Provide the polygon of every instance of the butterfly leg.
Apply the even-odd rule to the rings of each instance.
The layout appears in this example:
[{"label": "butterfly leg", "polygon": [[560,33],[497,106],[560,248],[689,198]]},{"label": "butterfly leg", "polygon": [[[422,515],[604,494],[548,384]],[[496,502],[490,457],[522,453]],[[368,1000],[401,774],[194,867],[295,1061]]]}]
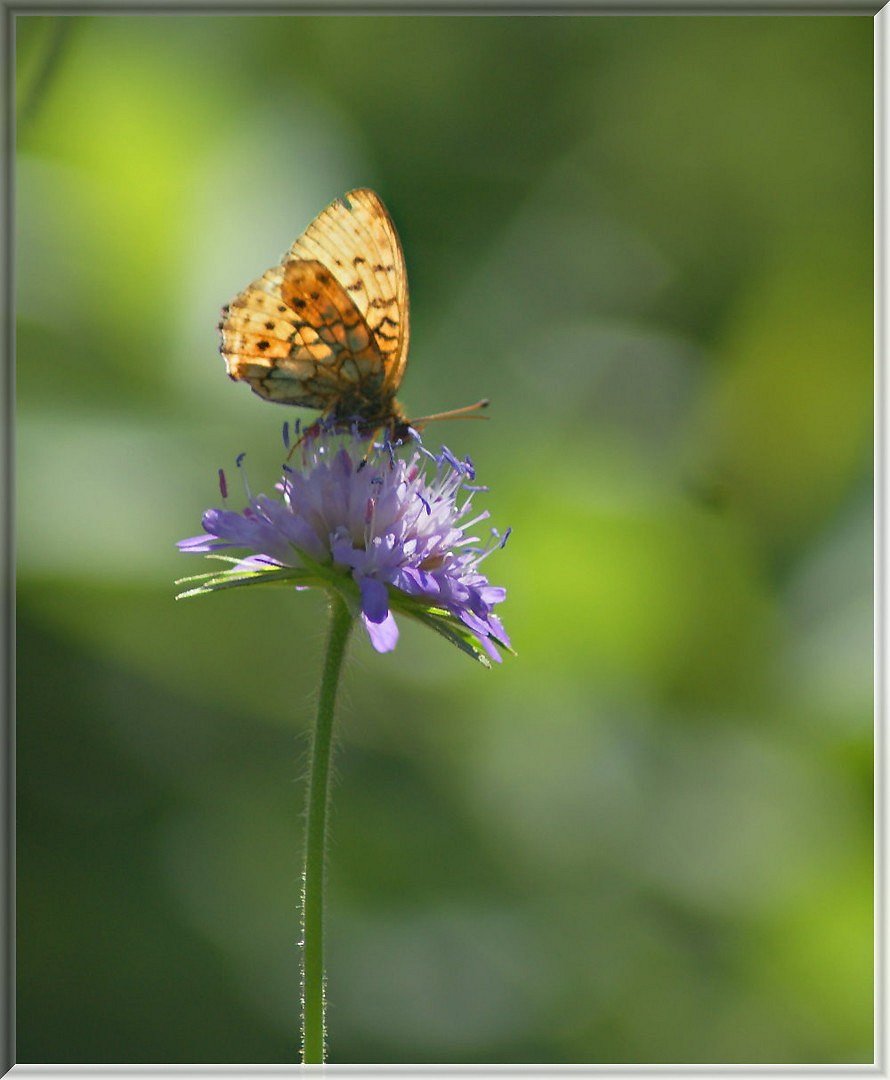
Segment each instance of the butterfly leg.
[{"label": "butterfly leg", "polygon": [[379,428],[375,428],[371,433],[365,447],[365,451],[358,467],[357,471],[361,471],[367,464],[372,450],[373,450],[376,435]]},{"label": "butterfly leg", "polygon": [[304,428],[299,437],[294,441],[289,450],[285,460],[289,462],[297,449],[303,445],[305,441],[315,438],[321,434],[323,430],[320,420],[316,422]]}]

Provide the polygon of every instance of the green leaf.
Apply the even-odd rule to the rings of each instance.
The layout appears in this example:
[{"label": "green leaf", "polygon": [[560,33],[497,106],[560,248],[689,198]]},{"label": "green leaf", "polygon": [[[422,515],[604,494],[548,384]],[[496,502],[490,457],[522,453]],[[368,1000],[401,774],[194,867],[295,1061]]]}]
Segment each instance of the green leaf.
[{"label": "green leaf", "polygon": [[177,594],[176,599],[182,599],[216,591],[249,585],[282,585],[303,584],[309,586],[327,584],[313,572],[300,568],[283,568],[269,570],[251,571],[239,574],[229,571],[217,574],[200,575],[195,579],[182,579],[182,583],[193,580],[204,578],[204,584]]}]

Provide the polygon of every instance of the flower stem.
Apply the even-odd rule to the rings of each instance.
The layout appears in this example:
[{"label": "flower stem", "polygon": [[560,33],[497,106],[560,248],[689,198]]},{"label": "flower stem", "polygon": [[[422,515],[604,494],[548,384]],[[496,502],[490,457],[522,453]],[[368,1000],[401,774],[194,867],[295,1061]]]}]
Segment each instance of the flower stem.
[{"label": "flower stem", "polygon": [[325,1043],[325,1021],[323,927],[325,841],[334,710],[339,678],[353,619],[342,597],[331,593],[331,620],[319,698],[317,720],[312,749],[307,811],[306,855],[303,882],[303,930],[302,1031],[304,1064],[324,1063]]}]

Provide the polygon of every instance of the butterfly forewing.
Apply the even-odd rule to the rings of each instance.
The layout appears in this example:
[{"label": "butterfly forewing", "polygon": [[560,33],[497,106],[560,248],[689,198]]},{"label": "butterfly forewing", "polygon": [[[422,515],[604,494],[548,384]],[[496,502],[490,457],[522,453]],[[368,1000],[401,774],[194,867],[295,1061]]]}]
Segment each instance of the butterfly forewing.
[{"label": "butterfly forewing", "polygon": [[368,189],[358,189],[339,199],[320,214],[292,247],[282,263],[253,282],[224,311],[221,348],[231,377],[246,381],[257,394],[276,402],[318,408],[342,416],[357,414],[377,424],[395,416],[394,396],[405,370],[408,341],[408,298],[404,258],[394,226],[379,198]]},{"label": "butterfly forewing", "polygon": [[385,385],[394,394],[401,382],[407,360],[409,337],[409,307],[406,270],[402,248],[392,220],[378,196],[368,188],[351,190],[322,211],[292,247],[289,254],[292,258],[315,259],[325,264],[348,293],[371,329],[385,366]]}]

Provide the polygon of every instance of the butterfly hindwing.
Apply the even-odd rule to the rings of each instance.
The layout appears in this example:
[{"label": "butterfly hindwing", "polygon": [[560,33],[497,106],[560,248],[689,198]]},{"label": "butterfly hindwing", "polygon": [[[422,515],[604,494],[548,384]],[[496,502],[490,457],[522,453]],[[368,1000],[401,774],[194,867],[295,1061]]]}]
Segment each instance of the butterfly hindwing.
[{"label": "butterfly hindwing", "polygon": [[251,284],[231,304],[222,325],[222,347],[230,377],[246,381],[257,394],[275,402],[324,409],[341,400],[354,403],[353,408],[359,409],[362,401],[379,397],[384,377],[384,364],[371,331],[359,309],[326,267],[318,261],[291,259]]}]

